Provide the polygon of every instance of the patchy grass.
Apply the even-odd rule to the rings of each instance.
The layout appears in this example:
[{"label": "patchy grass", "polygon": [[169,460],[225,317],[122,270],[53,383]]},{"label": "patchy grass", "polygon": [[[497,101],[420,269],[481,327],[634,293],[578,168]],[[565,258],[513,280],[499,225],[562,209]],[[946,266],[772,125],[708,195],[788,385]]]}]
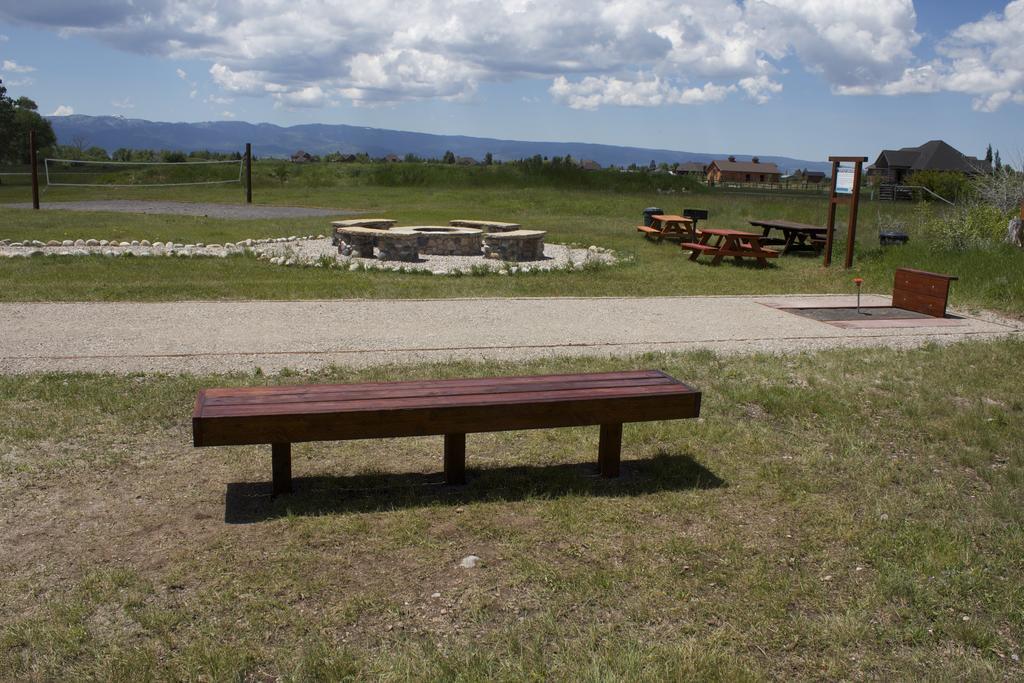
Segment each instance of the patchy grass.
[{"label": "patchy grass", "polygon": [[[890,293],[895,267],[908,266],[960,275],[952,295],[955,306],[991,309],[1018,316],[1024,315],[1024,279],[1019,277],[1024,254],[1009,247],[958,253],[936,249],[933,236],[914,233],[908,247],[879,249],[876,226],[912,221],[917,212],[939,211],[934,206],[917,209],[903,203],[863,203],[855,270],[823,269],[819,258],[794,257],[777,259],[765,270],[727,263],[719,267],[690,262],[675,244],[646,242],[634,229],[643,207],[654,204],[672,212],[695,206],[710,209],[712,227],[744,227],[750,218],[782,217],[803,222],[824,223],[827,203],[822,197],[752,196],[713,192],[677,194],[620,194],[535,188],[339,187],[292,186],[257,188],[258,202],[365,210],[392,217],[405,224],[444,223],[455,217],[487,217],[519,222],[527,228],[549,230],[549,242],[595,244],[615,250],[628,261],[616,267],[571,273],[483,274],[467,278],[444,278],[412,274],[325,271],[317,268],[283,268],[251,258],[211,259],[112,259],[100,257],[43,257],[0,261],[0,300],[119,300],[373,298],[404,298],[490,296],[606,296],[852,292],[851,277],[863,276],[867,292]],[[50,240],[82,238],[221,243],[249,238],[326,233],[328,221],[318,218],[243,221],[170,216],[25,210],[0,207],[0,238]],[[187,193],[142,189],[110,196],[238,203],[238,190],[198,188]],[[106,197],[99,191],[54,188],[43,200],[55,201]],[[24,200],[22,188],[0,187],[0,202]],[[843,247],[836,247],[836,257],[841,263]]]},{"label": "patchy grass", "polygon": [[[762,679],[1019,679],[1024,631],[1024,455],[1024,343],[1007,341],[919,349],[835,351],[795,356],[718,357],[708,353],[652,355],[625,360],[563,359],[524,364],[450,364],[277,376],[153,376],[41,375],[0,378],[0,538],[1,672],[14,679],[416,679],[730,680]],[[295,447],[296,495],[268,500],[269,448],[191,449],[188,418],[194,393],[200,386],[366,380],[660,367],[705,391],[702,419],[628,425],[624,435],[625,476],[613,482],[595,477],[596,428],[470,435],[470,482],[450,490],[440,484],[440,438],[306,444]],[[484,559],[478,570],[459,569],[460,557],[473,553]]]}]

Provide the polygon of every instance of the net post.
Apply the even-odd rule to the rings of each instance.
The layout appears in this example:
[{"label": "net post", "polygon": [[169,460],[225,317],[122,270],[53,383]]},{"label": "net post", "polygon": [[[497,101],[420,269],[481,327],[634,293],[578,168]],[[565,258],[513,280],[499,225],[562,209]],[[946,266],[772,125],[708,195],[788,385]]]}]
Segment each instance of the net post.
[{"label": "net post", "polygon": [[30,158],[31,170],[32,192],[33,210],[40,210],[37,155],[36,144],[36,135],[34,130],[30,130],[29,135]]},{"label": "net post", "polygon": [[246,143],[245,150],[245,171],[246,193],[246,203],[251,205],[252,201],[252,148],[251,143]]}]

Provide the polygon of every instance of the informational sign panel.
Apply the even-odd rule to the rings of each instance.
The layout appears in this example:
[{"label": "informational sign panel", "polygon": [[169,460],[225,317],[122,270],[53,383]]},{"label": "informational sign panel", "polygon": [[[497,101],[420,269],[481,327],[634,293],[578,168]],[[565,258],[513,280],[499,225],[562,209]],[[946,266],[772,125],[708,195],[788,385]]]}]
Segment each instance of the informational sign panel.
[{"label": "informational sign panel", "polygon": [[836,186],[835,190],[836,194],[841,194],[850,195],[854,193],[855,183],[855,169],[853,165],[844,164],[840,164],[836,171]]}]

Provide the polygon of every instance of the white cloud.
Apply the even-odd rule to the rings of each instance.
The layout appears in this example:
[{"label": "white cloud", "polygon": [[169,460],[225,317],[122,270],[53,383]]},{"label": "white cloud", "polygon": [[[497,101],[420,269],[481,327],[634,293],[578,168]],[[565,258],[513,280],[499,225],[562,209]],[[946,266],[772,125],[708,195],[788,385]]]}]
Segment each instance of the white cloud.
[{"label": "white cloud", "polygon": [[738,85],[747,95],[751,99],[760,104],[764,104],[770,99],[771,95],[780,93],[784,89],[782,84],[772,80],[766,75],[762,75],[755,77],[749,77],[743,78],[738,81]]},{"label": "white cloud", "polygon": [[135,108],[135,104],[131,101],[131,96],[127,96],[120,100],[115,100],[110,103],[114,108],[129,110]]},{"label": "white cloud", "polygon": [[182,69],[177,67],[176,72],[176,73],[179,79],[183,80],[187,80],[188,77],[186,72]]},{"label": "white cloud", "polygon": [[0,43],[5,43],[9,41],[9,37],[8,36],[4,34],[0,34]]},{"label": "white cloud", "polygon": [[925,64],[908,68],[894,81],[851,88],[837,88],[839,94],[872,94],[893,95],[946,91],[972,95],[972,108],[977,111],[988,112],[995,111],[1008,102],[1024,103],[1024,58],[1022,54],[1024,43],[1024,0],[1016,0],[1008,3],[1002,13],[992,13],[977,21],[961,25],[940,42],[937,48],[939,58]]},{"label": "white cloud", "polygon": [[7,73],[28,73],[33,72],[37,69],[33,67],[19,64],[11,60],[4,60],[0,66],[0,71]]},{"label": "white cloud", "polygon": [[326,96],[323,90],[319,86],[315,85],[300,89],[302,90],[274,94],[275,98],[279,104],[292,107],[311,108],[315,108],[323,106],[326,101]]},{"label": "white cloud", "polygon": [[191,89],[189,93],[189,98],[191,99],[195,99],[197,98],[199,93],[197,89]]},{"label": "white cloud", "polygon": [[72,106],[66,105],[59,105],[49,116],[65,116],[74,115],[74,110]]},{"label": "white cloud", "polygon": [[[783,91],[783,60],[794,57],[838,91],[870,90],[898,80],[914,64],[912,48],[920,41],[912,0],[582,0],[490,0],[363,0],[351,3],[318,3],[289,0],[241,0],[231,3],[140,0],[130,4],[111,0],[70,9],[66,0],[34,0],[0,9],[0,17],[69,33],[89,35],[128,51],[207,61],[213,81],[228,94],[273,98],[282,107],[325,107],[338,98],[368,104],[427,99],[457,100],[472,97],[482,83],[528,78],[549,81],[552,96],[570,106],[651,106],[718,101],[734,90],[759,103]],[[178,76],[187,82],[189,74],[178,68]]]},{"label": "white cloud", "polygon": [[236,114],[230,111],[222,111],[221,114],[222,118],[228,119],[232,119],[236,118]]},{"label": "white cloud", "polygon": [[657,77],[648,78],[641,74],[637,78],[625,80],[607,76],[585,78],[578,82],[570,82],[563,76],[556,77],[549,91],[555,100],[572,108],[592,110],[604,105],[633,106],[659,106],[669,104],[696,104],[721,101],[730,92],[735,91],[735,86],[723,86],[708,82],[703,87],[680,88]]}]

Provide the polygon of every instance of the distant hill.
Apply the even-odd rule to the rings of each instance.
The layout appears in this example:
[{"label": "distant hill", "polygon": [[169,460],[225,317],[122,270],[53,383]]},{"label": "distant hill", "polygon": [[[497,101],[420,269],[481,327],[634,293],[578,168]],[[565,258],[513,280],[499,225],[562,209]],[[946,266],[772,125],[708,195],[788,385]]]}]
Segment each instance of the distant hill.
[{"label": "distant hill", "polygon": [[[256,124],[232,121],[190,123],[168,123],[118,117],[73,115],[49,118],[61,144],[81,142],[86,146],[99,146],[111,152],[118,148],[230,151],[242,151],[246,142],[252,142],[257,157],[286,157],[300,149],[315,155],[338,151],[348,154],[363,152],[374,158],[392,154],[403,156],[409,152],[422,157],[441,157],[448,149],[458,156],[467,156],[480,160],[490,151],[495,159],[508,160],[523,158],[538,154],[549,157],[570,155],[577,159],[592,159],[603,165],[647,164],[651,161],[672,163],[694,161],[703,163],[728,157],[726,153],[704,153],[572,142],[537,142],[429,134],[335,124],[308,124],[285,127],[264,123]],[[831,171],[829,163],[760,154],[761,161],[775,163],[785,172],[806,168],[810,170]],[[738,160],[747,160],[751,156],[735,154]]]}]

